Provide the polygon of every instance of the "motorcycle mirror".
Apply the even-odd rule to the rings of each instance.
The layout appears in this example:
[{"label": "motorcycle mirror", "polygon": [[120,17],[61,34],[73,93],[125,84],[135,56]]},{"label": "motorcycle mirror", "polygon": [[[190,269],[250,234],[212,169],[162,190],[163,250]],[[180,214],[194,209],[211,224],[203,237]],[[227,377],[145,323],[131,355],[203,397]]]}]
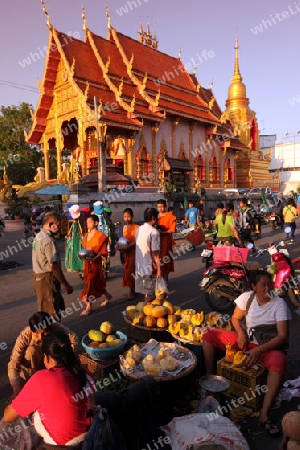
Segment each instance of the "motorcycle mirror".
[{"label": "motorcycle mirror", "polygon": [[291,232],[291,226],[290,228],[289,226],[284,229],[284,230],[286,234],[287,234]]},{"label": "motorcycle mirror", "polygon": [[254,245],[253,243],[248,243],[246,247],[246,248],[251,249],[255,246]]}]

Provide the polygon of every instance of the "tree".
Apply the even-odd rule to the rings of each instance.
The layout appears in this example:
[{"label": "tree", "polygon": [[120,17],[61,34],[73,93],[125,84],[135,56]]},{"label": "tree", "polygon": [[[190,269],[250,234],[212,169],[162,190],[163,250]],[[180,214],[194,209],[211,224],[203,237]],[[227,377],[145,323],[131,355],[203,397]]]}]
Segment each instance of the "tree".
[{"label": "tree", "polygon": [[1,106],[0,111],[0,177],[3,177],[4,166],[5,167],[8,178],[13,184],[19,184],[24,185],[34,180],[37,167],[41,165],[42,153],[39,147],[31,145],[25,142],[24,130],[28,132],[31,128],[32,124],[31,112],[32,106],[27,103],[23,102],[18,106],[13,105],[8,107]]}]

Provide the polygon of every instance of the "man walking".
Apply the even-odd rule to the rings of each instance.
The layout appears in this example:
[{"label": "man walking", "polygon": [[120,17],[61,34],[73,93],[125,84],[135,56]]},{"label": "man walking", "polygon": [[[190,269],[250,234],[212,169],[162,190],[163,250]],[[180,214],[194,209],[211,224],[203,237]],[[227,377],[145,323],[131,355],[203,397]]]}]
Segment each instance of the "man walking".
[{"label": "man walking", "polygon": [[56,242],[53,237],[58,233],[60,222],[60,217],[56,212],[51,212],[44,216],[42,228],[33,241],[32,250],[33,282],[37,298],[38,307],[38,311],[42,311],[47,312],[50,316],[57,315],[56,320],[60,321],[61,317],[61,313],[65,308],[65,304],[61,292],[61,285],[63,286],[67,294],[71,294],[73,290],[72,286],[68,283],[61,269],[61,261]]},{"label": "man walking", "polygon": [[184,219],[187,224],[188,224],[190,228],[197,228],[198,223],[199,225],[200,218],[198,209],[194,207],[194,204],[191,200],[188,204],[189,207],[185,213]]},{"label": "man walking", "polygon": [[253,223],[254,217],[254,213],[252,209],[248,206],[247,199],[248,198],[244,197],[240,200],[240,209],[238,215],[237,224],[241,231],[241,233],[243,240],[253,244],[254,246],[254,242],[251,236],[251,226]]},{"label": "man walking", "polygon": [[136,272],[135,277],[135,291],[144,294],[144,299],[145,303],[150,302],[155,288],[155,273],[158,278],[162,277],[159,257],[160,251],[160,234],[158,230],[153,227],[157,224],[159,212],[154,208],[147,208],[144,212],[144,219],[145,223],[141,226],[139,228],[136,233],[136,255],[135,268]]}]

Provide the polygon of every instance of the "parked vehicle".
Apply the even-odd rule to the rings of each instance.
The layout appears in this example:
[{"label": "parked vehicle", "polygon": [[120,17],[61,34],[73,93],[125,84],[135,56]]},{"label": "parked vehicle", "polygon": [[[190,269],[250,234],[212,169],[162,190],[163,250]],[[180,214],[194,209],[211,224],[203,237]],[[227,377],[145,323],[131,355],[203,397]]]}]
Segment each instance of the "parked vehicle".
[{"label": "parked vehicle", "polygon": [[5,227],[5,223],[3,219],[2,220],[0,216],[0,237],[1,237],[4,231]]},{"label": "parked vehicle", "polygon": [[[250,289],[249,282],[249,278],[251,270],[257,270],[260,265],[256,263],[245,264],[244,262],[240,263],[229,261],[220,261],[214,260],[212,265],[204,271],[204,276],[200,284],[201,289],[205,291],[206,300],[212,309],[220,312],[232,310],[234,306],[234,300],[242,293]],[[269,269],[274,275],[274,292],[285,299],[289,298],[298,310],[300,307],[300,292],[295,275],[295,270],[287,250],[283,241],[276,245],[273,243],[269,244],[267,248],[263,249],[255,249],[255,256],[259,257],[266,252],[270,253],[271,263]]]}]

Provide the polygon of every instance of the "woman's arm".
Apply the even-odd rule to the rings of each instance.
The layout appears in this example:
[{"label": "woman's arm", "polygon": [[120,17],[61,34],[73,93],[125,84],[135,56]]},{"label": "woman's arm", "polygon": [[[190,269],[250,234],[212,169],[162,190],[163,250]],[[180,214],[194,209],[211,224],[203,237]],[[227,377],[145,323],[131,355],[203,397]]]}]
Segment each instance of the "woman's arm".
[{"label": "woman's arm", "polygon": [[243,329],[242,322],[243,318],[245,315],[246,311],[241,310],[238,306],[236,306],[233,313],[231,320],[233,326],[238,335],[237,344],[238,342],[238,347],[239,349],[243,349],[247,344],[247,338],[245,330]]},{"label": "woman's arm", "polygon": [[19,416],[19,415],[11,405],[9,405],[5,408],[4,413],[4,421],[7,422],[11,422],[18,418]]}]

